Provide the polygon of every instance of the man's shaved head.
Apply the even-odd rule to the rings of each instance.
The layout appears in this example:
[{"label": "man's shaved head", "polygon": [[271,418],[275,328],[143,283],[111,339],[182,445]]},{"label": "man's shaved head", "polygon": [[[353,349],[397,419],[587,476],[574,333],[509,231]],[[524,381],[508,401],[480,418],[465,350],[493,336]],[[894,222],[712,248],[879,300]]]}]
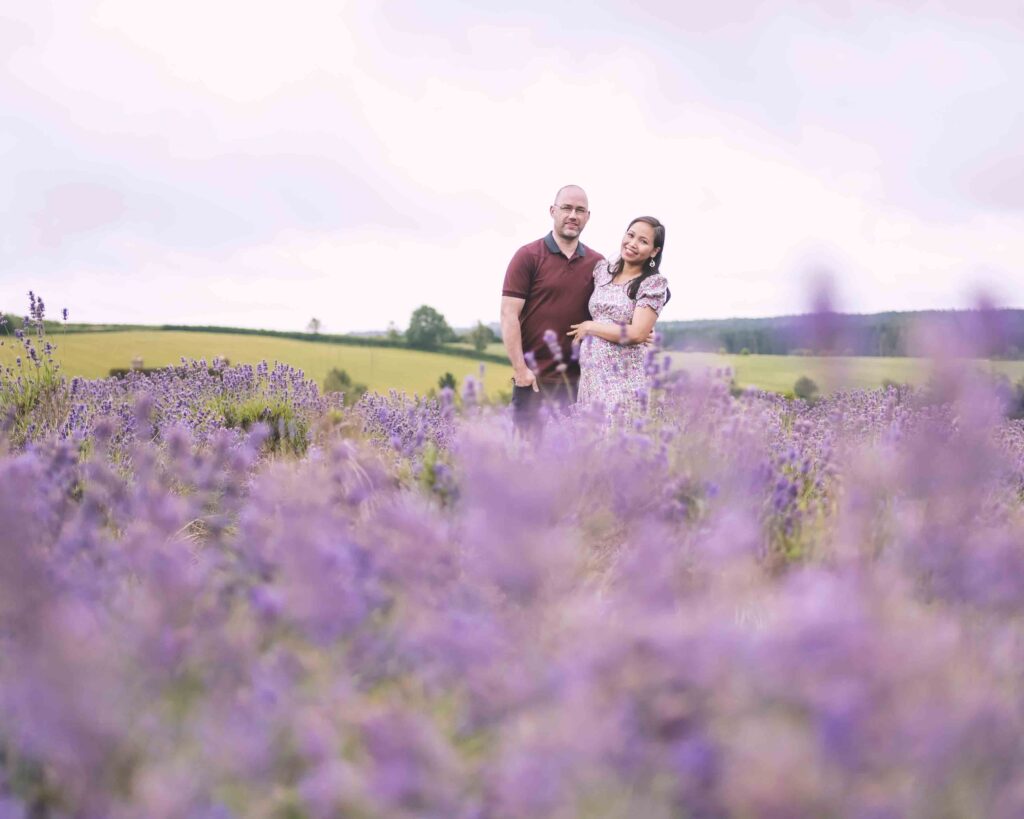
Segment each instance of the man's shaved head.
[{"label": "man's shaved head", "polygon": [[571,184],[564,186],[557,191],[554,200],[555,205],[562,203],[559,201],[563,195],[571,193],[573,194],[582,196],[585,201],[588,201],[586,193],[580,186]]},{"label": "man's shaved head", "polygon": [[550,206],[549,213],[553,220],[553,231],[557,241],[560,240],[568,245],[562,248],[563,252],[570,253],[574,250],[580,234],[589,219],[590,212],[588,198],[582,188],[576,185],[566,185],[559,189],[554,200],[554,204]]}]

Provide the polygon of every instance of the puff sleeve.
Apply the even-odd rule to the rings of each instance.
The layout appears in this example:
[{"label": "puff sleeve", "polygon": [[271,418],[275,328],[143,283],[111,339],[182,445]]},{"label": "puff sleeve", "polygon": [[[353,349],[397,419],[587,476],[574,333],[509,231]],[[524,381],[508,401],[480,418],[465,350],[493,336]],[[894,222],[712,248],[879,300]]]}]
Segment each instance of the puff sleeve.
[{"label": "puff sleeve", "polygon": [[636,307],[644,306],[649,307],[659,314],[665,303],[667,298],[668,283],[666,278],[659,273],[644,280],[640,285],[637,295]]}]

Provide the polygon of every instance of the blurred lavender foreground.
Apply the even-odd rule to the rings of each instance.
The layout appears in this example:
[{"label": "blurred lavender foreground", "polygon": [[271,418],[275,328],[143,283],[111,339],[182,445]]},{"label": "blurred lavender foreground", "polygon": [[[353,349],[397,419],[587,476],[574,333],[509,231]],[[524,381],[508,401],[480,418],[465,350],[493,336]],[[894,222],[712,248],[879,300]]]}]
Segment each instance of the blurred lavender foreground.
[{"label": "blurred lavender foreground", "polygon": [[1024,814],[1024,616],[1024,424],[1006,417],[1005,392],[944,357],[928,389],[849,393],[811,403],[756,392],[732,395],[724,378],[658,378],[644,417],[609,428],[596,417],[550,424],[540,452],[512,438],[506,410],[477,403],[476,389],[430,401],[371,395],[349,410],[287,368],[207,366],[201,363],[124,381],[66,382],[45,355],[24,354],[21,368],[0,375],[0,738],[0,817],[646,817],[1015,817]]}]

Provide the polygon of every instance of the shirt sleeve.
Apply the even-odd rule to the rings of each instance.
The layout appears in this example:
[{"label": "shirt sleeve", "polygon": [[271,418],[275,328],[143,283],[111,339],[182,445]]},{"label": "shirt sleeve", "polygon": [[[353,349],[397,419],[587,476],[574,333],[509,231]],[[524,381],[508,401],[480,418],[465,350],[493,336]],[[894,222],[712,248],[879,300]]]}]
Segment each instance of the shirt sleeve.
[{"label": "shirt sleeve", "polygon": [[602,258],[595,266],[592,274],[596,285],[600,286],[605,283],[604,279],[608,278],[608,261]]},{"label": "shirt sleeve", "polygon": [[636,301],[636,307],[644,306],[649,307],[659,314],[666,301],[668,285],[665,277],[659,274],[645,279],[640,285]]},{"label": "shirt sleeve", "polygon": [[537,259],[531,247],[527,245],[519,249],[514,255],[507,268],[503,284],[502,295],[510,297],[524,299],[528,298],[532,281],[537,267]]}]

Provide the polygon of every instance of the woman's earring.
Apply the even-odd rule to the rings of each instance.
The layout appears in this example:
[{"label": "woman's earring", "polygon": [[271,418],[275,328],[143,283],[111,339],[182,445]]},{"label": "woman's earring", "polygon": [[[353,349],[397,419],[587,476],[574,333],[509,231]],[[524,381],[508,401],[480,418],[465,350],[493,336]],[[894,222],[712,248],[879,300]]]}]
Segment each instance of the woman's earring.
[{"label": "woman's earring", "polygon": [[654,257],[651,257],[648,265],[652,268],[656,267],[655,266],[655,262]]}]

